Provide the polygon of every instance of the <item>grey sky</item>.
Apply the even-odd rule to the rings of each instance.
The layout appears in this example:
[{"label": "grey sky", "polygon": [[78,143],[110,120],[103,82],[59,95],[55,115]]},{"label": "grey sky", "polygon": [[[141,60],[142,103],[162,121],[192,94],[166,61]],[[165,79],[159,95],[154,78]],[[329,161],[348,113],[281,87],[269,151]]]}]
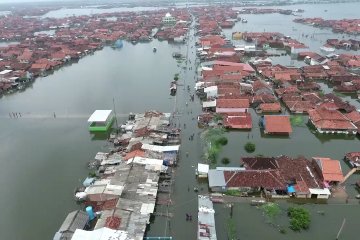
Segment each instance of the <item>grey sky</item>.
[{"label": "grey sky", "polygon": [[[59,0],[5,0],[0,0],[0,4],[3,3],[12,3],[27,2],[59,2]],[[61,1],[66,1],[68,2],[72,0],[60,0]]]}]

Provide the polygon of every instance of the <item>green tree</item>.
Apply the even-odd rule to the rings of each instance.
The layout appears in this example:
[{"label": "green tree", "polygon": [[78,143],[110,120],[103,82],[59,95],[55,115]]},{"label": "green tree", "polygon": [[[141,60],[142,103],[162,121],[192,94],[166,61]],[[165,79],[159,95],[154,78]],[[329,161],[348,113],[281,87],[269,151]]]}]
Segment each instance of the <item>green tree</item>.
[{"label": "green tree", "polygon": [[251,153],[255,151],[256,150],[256,146],[255,144],[251,142],[247,142],[244,147],[246,151],[246,152]]}]

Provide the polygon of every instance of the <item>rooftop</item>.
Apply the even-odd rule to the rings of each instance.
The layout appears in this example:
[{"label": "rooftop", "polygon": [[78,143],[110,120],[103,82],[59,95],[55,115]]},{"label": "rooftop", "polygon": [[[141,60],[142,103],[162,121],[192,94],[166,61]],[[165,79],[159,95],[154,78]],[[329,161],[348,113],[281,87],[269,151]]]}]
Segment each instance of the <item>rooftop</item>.
[{"label": "rooftop", "polygon": [[110,115],[112,111],[113,110],[96,110],[90,117],[88,120],[88,122],[105,122],[108,118]]},{"label": "rooftop", "polygon": [[281,115],[265,115],[264,118],[265,132],[268,133],[283,133],[288,134],[292,132],[292,128],[290,122],[290,118],[289,116]]},{"label": "rooftop", "polygon": [[320,168],[321,169],[324,180],[325,181],[332,182],[330,181],[342,182],[344,178],[341,167],[340,162],[337,160],[330,159],[330,158],[315,157],[312,159],[314,159]]}]

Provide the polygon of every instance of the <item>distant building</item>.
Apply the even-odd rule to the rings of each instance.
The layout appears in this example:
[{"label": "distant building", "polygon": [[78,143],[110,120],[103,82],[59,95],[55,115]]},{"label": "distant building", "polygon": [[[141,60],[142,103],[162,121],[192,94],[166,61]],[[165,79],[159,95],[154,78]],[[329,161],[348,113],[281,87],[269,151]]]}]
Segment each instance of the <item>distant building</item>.
[{"label": "distant building", "polygon": [[166,17],[163,17],[162,22],[165,26],[172,26],[176,24],[176,18],[170,15],[172,14],[168,13],[164,16]]}]

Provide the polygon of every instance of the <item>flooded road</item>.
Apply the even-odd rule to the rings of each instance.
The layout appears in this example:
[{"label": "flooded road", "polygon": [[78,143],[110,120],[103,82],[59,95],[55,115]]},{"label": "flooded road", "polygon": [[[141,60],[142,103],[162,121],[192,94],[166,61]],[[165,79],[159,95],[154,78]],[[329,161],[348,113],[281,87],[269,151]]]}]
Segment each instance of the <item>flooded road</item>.
[{"label": "flooded road", "polygon": [[[0,201],[2,217],[0,219],[0,239],[26,239],[31,240],[50,239],[63,221],[68,212],[78,208],[72,198],[73,190],[88,175],[87,163],[99,151],[106,151],[108,146],[107,142],[96,138],[88,132],[86,120],[95,109],[112,109],[114,98],[117,112],[121,117],[130,112],[141,112],[153,109],[165,112],[173,112],[175,99],[169,95],[169,85],[176,73],[180,73],[180,81],[184,85],[179,87],[175,107],[178,111],[178,122],[182,127],[182,138],[181,155],[172,197],[173,204],[169,210],[175,214],[168,224],[164,218],[156,217],[155,222],[150,225],[149,236],[172,236],[176,239],[196,239],[196,216],[191,223],[185,220],[185,212],[197,216],[197,194],[193,190],[194,185],[199,187],[199,193],[207,193],[207,183],[197,183],[195,176],[195,169],[198,162],[202,162],[203,147],[199,136],[200,130],[195,119],[201,111],[201,105],[197,97],[193,103],[189,99],[190,94],[186,88],[189,84],[192,94],[195,81],[195,66],[194,38],[190,38],[189,45],[173,45],[155,40],[151,43],[133,45],[125,42],[122,50],[114,50],[108,47],[82,59],[78,62],[57,71],[53,74],[36,80],[30,88],[16,94],[4,96],[0,99],[0,118],[4,128],[0,133]],[[249,132],[227,132],[229,143],[218,158],[229,157],[231,162],[228,166],[239,166],[240,157],[248,155],[243,148],[244,144],[250,140],[258,147],[252,155],[261,154],[268,156],[277,156],[281,154],[292,156],[303,155],[307,157],[322,156],[341,160],[345,152],[359,151],[360,143],[358,138],[350,137],[326,137],[313,134],[307,127],[295,127],[291,138],[278,138],[264,137],[257,126],[258,116],[252,111],[254,129]],[[289,232],[283,236],[266,223],[261,212],[245,203],[239,203],[233,208],[239,238],[244,239],[333,239],[344,217],[348,220],[342,234],[345,239],[355,239],[357,232],[356,224],[360,213],[359,205],[307,205],[312,214],[312,224],[309,231],[299,234]],[[227,35],[234,31],[277,31],[297,37],[301,31],[308,34],[323,32],[321,36],[338,37],[325,29],[321,30],[308,26],[292,23],[293,17],[276,14],[267,15],[247,15],[248,24],[238,23],[233,29],[224,31]],[[226,222],[229,210],[222,205],[215,205],[218,239],[226,239]],[[191,62],[186,69],[180,68],[185,64],[178,64],[171,56],[175,51],[187,54]],[[316,5],[330,10],[339,8],[339,14],[352,13],[357,4],[341,5],[342,12],[338,5]],[[359,175],[353,175],[346,184],[347,191],[353,196],[357,193],[352,185]],[[301,39],[304,43],[317,50],[323,42]],[[20,112],[23,116],[15,119],[8,116],[13,112]],[[318,208],[327,212],[323,217],[317,214]],[[348,172],[348,167],[341,161],[344,173]],[[302,7],[307,11],[311,12],[312,5]],[[193,141],[188,140],[193,133],[195,137]],[[308,17],[321,16],[321,12]],[[151,52],[153,47],[159,50],[155,53]],[[298,29],[296,33],[292,29],[293,25]],[[280,205],[285,208],[288,202]]]}]

